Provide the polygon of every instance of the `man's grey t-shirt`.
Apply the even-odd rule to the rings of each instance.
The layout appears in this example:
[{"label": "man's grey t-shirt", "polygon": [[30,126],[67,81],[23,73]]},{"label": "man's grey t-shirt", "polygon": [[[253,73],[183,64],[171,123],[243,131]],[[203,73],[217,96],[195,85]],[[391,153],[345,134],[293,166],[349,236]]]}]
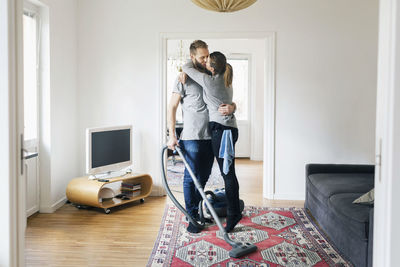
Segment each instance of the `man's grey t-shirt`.
[{"label": "man's grey t-shirt", "polygon": [[173,90],[173,93],[178,93],[181,97],[181,105],[183,113],[183,129],[179,139],[183,140],[207,140],[211,139],[208,127],[209,118],[209,114],[205,103],[203,99],[203,90],[201,86],[192,80],[189,77],[184,85],[176,79]]}]

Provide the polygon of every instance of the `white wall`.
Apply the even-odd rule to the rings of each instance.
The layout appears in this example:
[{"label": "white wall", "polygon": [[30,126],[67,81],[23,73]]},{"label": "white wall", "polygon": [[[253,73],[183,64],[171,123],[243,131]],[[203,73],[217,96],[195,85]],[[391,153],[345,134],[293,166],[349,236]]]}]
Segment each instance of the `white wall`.
[{"label": "white wall", "polygon": [[42,3],[47,6],[48,14],[49,32],[44,36],[49,45],[47,52],[50,51],[49,62],[44,62],[44,72],[49,71],[50,75],[47,80],[42,80],[44,88],[44,96],[42,96],[42,108],[46,118],[43,118],[41,129],[42,142],[41,147],[41,192],[41,212],[52,212],[65,202],[65,192],[67,185],[70,180],[78,175],[78,167],[77,148],[78,148],[77,129],[78,122],[77,105],[77,0],[63,0],[52,1],[48,0],[41,0]]},{"label": "white wall", "polygon": [[222,32],[277,31],[276,58],[276,198],[304,199],[304,165],[309,162],[350,163],[372,163],[374,155],[375,97],[378,6],[376,0],[327,1],[307,0],[296,2],[287,0],[277,1],[258,1],[248,9],[236,13],[220,14],[200,9],[189,1],[180,0],[168,1],[131,1],[79,0],[78,59],[79,137],[80,145],[79,150],[80,172],[84,173],[84,129],[88,127],[131,123],[141,136],[141,148],[134,151],[142,160],[139,169],[152,175],[156,183],[160,185],[159,157],[160,109],[159,104],[160,90],[160,32]]},{"label": "white wall", "polygon": [[276,199],[304,199],[304,165],[311,162],[316,163],[374,163],[374,140],[376,84],[378,1],[346,1],[336,1],[329,4],[325,2],[314,3],[314,8],[309,5],[303,6],[308,12],[299,8],[287,13],[299,27],[290,33],[278,31],[276,89],[277,100],[276,129]]}]

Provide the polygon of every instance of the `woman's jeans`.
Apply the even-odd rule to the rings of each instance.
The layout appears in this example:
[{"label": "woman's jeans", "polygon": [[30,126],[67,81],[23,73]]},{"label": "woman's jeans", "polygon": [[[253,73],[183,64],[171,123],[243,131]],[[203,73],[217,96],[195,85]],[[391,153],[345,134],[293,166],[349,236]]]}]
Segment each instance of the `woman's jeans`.
[{"label": "woman's jeans", "polygon": [[[203,189],[208,180],[211,173],[214,157],[211,144],[211,140],[180,140],[179,143],[181,148],[184,153],[185,158],[188,164],[201,185]],[[183,186],[185,205],[187,211],[194,219],[198,218],[198,204],[202,198],[199,192],[196,188],[194,183],[187,169],[185,167],[184,175]]]},{"label": "woman's jeans", "polygon": [[219,157],[219,153],[222,136],[224,130],[231,130],[232,134],[233,142],[234,147],[238,139],[238,128],[228,127],[223,125],[215,122],[209,122],[209,128],[211,133],[212,139],[212,147],[214,155],[217,160],[220,170],[225,182],[225,188],[228,206],[227,209],[227,216],[233,216],[241,214],[240,208],[239,195],[239,186],[235,172],[235,159],[233,159],[232,163],[229,168],[229,172],[225,175],[223,172],[223,163],[224,159]]}]

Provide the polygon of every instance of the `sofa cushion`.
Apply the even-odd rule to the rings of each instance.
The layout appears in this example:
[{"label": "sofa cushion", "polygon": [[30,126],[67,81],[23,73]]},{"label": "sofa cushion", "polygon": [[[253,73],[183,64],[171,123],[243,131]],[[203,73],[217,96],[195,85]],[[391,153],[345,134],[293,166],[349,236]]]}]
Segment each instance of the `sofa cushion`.
[{"label": "sofa cushion", "polygon": [[371,207],[352,203],[354,199],[360,197],[363,193],[342,193],[332,195],[329,199],[329,205],[334,215],[338,220],[342,222],[342,225],[336,227],[340,228],[345,227],[350,230],[359,238],[364,240],[368,239],[369,227],[369,215]]},{"label": "sofa cushion", "polygon": [[323,203],[327,205],[328,200],[332,195],[340,193],[366,193],[374,187],[374,173],[321,173],[319,174],[312,174],[307,177],[310,187],[311,193],[316,197]]}]

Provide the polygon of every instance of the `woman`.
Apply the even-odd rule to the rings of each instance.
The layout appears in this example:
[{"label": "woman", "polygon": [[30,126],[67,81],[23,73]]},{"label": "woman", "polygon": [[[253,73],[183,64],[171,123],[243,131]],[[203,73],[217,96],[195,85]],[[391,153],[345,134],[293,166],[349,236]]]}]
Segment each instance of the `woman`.
[{"label": "woman", "polygon": [[[211,139],[214,156],[216,157],[220,170],[225,182],[225,188],[228,206],[227,213],[227,223],[225,229],[228,232],[232,231],[236,225],[242,218],[239,200],[239,186],[235,172],[234,153],[234,146],[238,138],[238,132],[235,115],[228,115],[229,111],[225,104],[232,104],[233,89],[232,88],[232,80],[233,74],[231,66],[226,63],[226,58],[221,52],[214,52],[209,55],[206,66],[211,75],[198,71],[194,66],[192,62],[189,62],[183,66],[183,72],[187,74],[190,78],[202,86],[204,92],[203,97],[209,111],[209,126],[211,134]],[[223,153],[227,144],[228,149],[227,153]],[[229,144],[231,144],[231,150],[229,150]],[[224,158],[220,157],[225,156],[225,165]],[[221,150],[221,144],[223,145]]]}]

